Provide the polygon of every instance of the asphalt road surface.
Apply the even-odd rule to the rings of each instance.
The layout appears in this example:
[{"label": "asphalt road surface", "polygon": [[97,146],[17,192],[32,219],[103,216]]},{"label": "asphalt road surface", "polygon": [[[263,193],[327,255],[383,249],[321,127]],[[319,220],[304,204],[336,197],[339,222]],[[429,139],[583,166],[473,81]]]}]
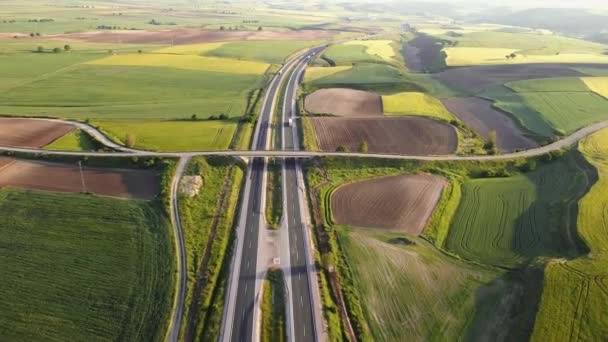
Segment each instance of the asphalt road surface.
[{"label": "asphalt road surface", "polygon": [[[236,253],[235,263],[237,268],[233,270],[238,276],[235,294],[229,287],[228,296],[230,302],[230,296],[237,296],[233,306],[228,302],[227,309],[228,314],[224,318],[224,329],[230,329],[229,333],[225,330],[223,340],[227,340],[240,342],[245,341],[251,341],[255,339],[256,282],[258,276],[263,276],[257,272],[259,231],[263,221],[262,214],[263,210],[261,200],[266,191],[264,186],[265,170],[265,158],[253,158],[250,164],[250,168],[246,182],[250,182],[246,187],[244,205],[245,213],[244,223],[240,229],[245,229],[241,236],[241,250]],[[280,75],[276,77],[270,85],[264,100],[253,140],[253,149],[259,151],[265,150],[269,139],[269,129],[276,100],[282,81],[286,76],[286,70],[299,60],[300,55],[283,67]]]},{"label": "asphalt road surface", "polygon": [[[285,159],[284,177],[283,185],[287,189],[282,193],[286,194],[284,213],[289,236],[290,276],[291,285],[290,289],[291,303],[293,315],[293,323],[292,340],[297,342],[316,341],[316,336],[313,313],[313,305],[307,261],[307,257],[305,249],[306,240],[305,229],[300,205],[298,175],[297,170],[299,161],[295,159]],[[282,136],[282,150],[295,150],[299,148],[294,133],[296,122],[295,103],[299,81],[299,77],[310,59],[305,58],[301,64],[295,67],[287,85],[284,100],[284,108],[283,119],[280,132]],[[311,52],[318,52],[323,49],[315,49]]]}]

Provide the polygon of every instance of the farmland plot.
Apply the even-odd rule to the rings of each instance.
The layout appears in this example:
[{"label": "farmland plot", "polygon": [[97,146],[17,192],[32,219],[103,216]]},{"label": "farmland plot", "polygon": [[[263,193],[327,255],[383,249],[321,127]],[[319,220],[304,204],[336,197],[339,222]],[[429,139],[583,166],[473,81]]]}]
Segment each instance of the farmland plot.
[{"label": "farmland plot", "polygon": [[364,91],[342,88],[330,88],[328,89],[320,89],[306,96],[305,101],[305,108],[308,112],[322,114],[330,114],[347,117],[358,116],[382,116],[382,102],[380,96],[374,93]]},{"label": "farmland plot", "polygon": [[[353,276],[372,335],[376,341],[401,341],[405,338],[409,341],[421,341],[455,339],[459,336],[463,339],[468,323],[464,317],[470,317],[475,313],[476,302],[481,302],[486,299],[478,289],[495,277],[497,272],[462,262],[444,255],[421,239],[406,238],[395,234],[383,234],[367,232],[359,230],[340,232],[340,240],[352,269]],[[414,244],[410,245],[406,242],[411,240]]]},{"label": "farmland plot", "polygon": [[73,130],[74,126],[64,123],[16,118],[0,118],[0,145],[20,147],[33,147],[38,148],[49,144]]},{"label": "farmland plot", "polygon": [[147,202],[122,200],[86,195],[7,190],[3,189],[0,193],[0,244],[5,252],[0,254],[1,275],[0,290],[0,319],[3,323],[0,332],[3,340],[14,341],[90,341],[119,340],[164,341],[173,295],[174,264],[169,221],[157,204]]},{"label": "farmland plot", "polygon": [[341,146],[345,146],[351,151],[357,151],[363,143],[367,143],[369,152],[382,153],[392,153],[422,155],[436,154],[437,155],[453,153],[457,149],[458,138],[453,126],[426,118],[416,117],[366,118],[344,118],[323,117],[319,118],[311,118],[317,138],[319,147],[324,151],[334,151]]},{"label": "farmland plot", "polygon": [[424,228],[440,197],[446,181],[440,177],[429,175],[404,175],[398,176],[373,179],[350,184],[340,187],[334,192],[331,200],[332,214],[336,223],[355,227],[388,229],[401,231],[413,235],[419,235]]},{"label": "farmland plot", "polygon": [[499,266],[514,266],[539,256],[566,257],[576,257],[581,251],[581,243],[575,234],[576,203],[587,189],[589,178],[571,155],[557,161],[544,166],[531,173],[504,178],[480,179],[467,180],[463,185],[461,202],[451,226],[446,244],[447,249],[468,259]]}]

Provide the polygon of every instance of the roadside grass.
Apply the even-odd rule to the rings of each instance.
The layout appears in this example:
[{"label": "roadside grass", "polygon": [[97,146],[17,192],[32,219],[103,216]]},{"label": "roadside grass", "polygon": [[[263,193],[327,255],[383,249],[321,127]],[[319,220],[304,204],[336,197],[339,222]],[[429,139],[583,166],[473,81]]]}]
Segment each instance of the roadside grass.
[{"label": "roadside grass", "polygon": [[230,42],[223,44],[219,47],[206,52],[205,55],[210,56],[243,60],[260,61],[268,63],[282,63],[293,53],[308,47],[319,45],[322,42],[316,41],[250,41]]},{"label": "roadside grass", "polygon": [[393,47],[394,40],[357,40],[353,41],[345,42],[345,45],[361,45],[366,48],[365,52],[370,55],[379,57],[382,60],[390,63],[397,62],[397,58],[396,53]]},{"label": "roadside grass", "polygon": [[278,342],[287,341],[285,311],[285,286],[283,272],[279,269],[270,269],[267,273],[263,286],[263,291],[261,309],[262,314],[261,325],[261,341],[266,342]]},{"label": "roadside grass", "polygon": [[0,114],[50,116],[85,119],[90,118],[116,119],[141,118],[185,119],[196,113],[200,119],[212,115],[225,114],[232,117],[242,115],[245,110],[247,94],[253,89],[261,86],[263,77],[258,75],[251,75],[137,66],[113,66],[78,65],[37,77],[25,71],[22,83],[0,93]]},{"label": "roadside grass", "polygon": [[86,62],[88,65],[133,66],[166,67],[189,70],[237,74],[258,75],[264,75],[270,64],[251,61],[203,56],[171,54],[121,54]]},{"label": "roadside grass", "polygon": [[503,178],[465,180],[462,186],[462,196],[460,204],[451,224],[445,246],[447,250],[468,260],[501,267],[514,267],[524,264],[538,257],[575,257],[581,253],[581,242],[575,237],[576,222],[571,219],[576,216],[576,203],[587,189],[589,180],[586,174],[573,156],[568,155],[560,160],[549,165],[542,165],[534,172]]},{"label": "roadside grass", "polygon": [[267,183],[266,196],[266,206],[265,210],[266,220],[269,226],[273,229],[279,229],[282,216],[283,207],[282,184],[282,161],[274,159],[268,163]]},{"label": "roadside grass", "polygon": [[197,44],[179,45],[171,46],[158,49],[151,51],[152,53],[157,54],[169,54],[186,55],[190,55],[199,56],[204,55],[211,51],[215,50],[221,47],[228,42],[213,42],[211,43],[203,43]]},{"label": "roadside grass", "polygon": [[155,341],[164,341],[173,299],[175,270],[170,223],[159,202],[132,201],[78,194],[64,194],[4,189],[0,191],[0,209],[3,218],[0,223],[0,244],[9,249],[0,256],[3,280],[0,284],[0,318],[3,322],[2,335],[5,340],[113,340],[119,339]]},{"label": "roadside grass", "polygon": [[[374,341],[394,341],[401,340],[407,330],[408,340],[415,341],[441,340],[459,337],[469,324],[469,320],[462,318],[473,316],[478,302],[482,302],[486,299],[478,290],[503,272],[471,264],[447,256],[422,239],[400,234],[366,230],[339,229],[340,244],[344,251],[353,275],[353,280],[356,286]],[[410,245],[402,241],[410,241]]]},{"label": "roadside grass", "polygon": [[505,86],[494,87],[485,91],[482,96],[493,100],[496,107],[512,114],[514,118],[523,127],[537,135],[550,138],[556,135],[566,135],[578,129],[608,118],[608,100],[588,89],[585,91],[579,78],[568,79],[521,81],[509,83]]},{"label": "roadside grass", "polygon": [[146,150],[167,151],[217,150],[227,150],[236,130],[237,124],[235,120],[213,120],[191,121],[146,121],[124,120],[100,121],[92,121],[93,125],[99,128],[116,142],[126,145],[130,135],[134,141],[133,147]]},{"label": "roadside grass", "polygon": [[592,91],[601,96],[608,99],[608,77],[585,77],[581,79],[587,87]]},{"label": "roadside grass", "polygon": [[98,149],[100,144],[85,132],[79,129],[76,129],[61,137],[43,148],[50,150],[79,151],[93,151]]},{"label": "roadside grass", "polygon": [[300,132],[301,145],[305,150],[312,151],[320,151],[320,149],[315,131],[312,123],[309,117],[300,117],[301,126],[301,134]]},{"label": "roadside grass", "polygon": [[382,98],[383,110],[386,115],[403,115],[426,116],[447,121],[458,120],[453,114],[448,111],[438,99],[427,94],[418,92],[405,92],[389,95],[383,95]]},{"label": "roadside grass", "polygon": [[557,259],[550,262],[546,270],[542,298],[536,320],[532,341],[559,340],[566,338],[572,340],[601,340],[608,336],[608,323],[604,318],[605,309],[608,305],[608,236],[606,232],[608,213],[608,199],[606,195],[608,187],[608,130],[604,129],[583,140],[579,145],[579,149],[592,166],[597,169],[598,180],[580,202],[578,217],[578,233],[590,249],[589,254],[572,260]]},{"label": "roadside grass", "polygon": [[[228,158],[194,158],[188,168],[186,175],[198,175],[202,177],[203,184],[198,195],[192,198],[181,195],[179,201],[179,207],[180,217],[184,231],[187,266],[187,289],[184,310],[184,319],[180,336],[184,336],[188,326],[192,327],[193,339],[217,339],[223,312],[223,304],[227,273],[225,269],[229,261],[229,248],[237,204],[244,172]],[[204,270],[199,269],[206,253],[208,256],[208,261]],[[219,207],[222,196],[226,196],[223,208]],[[198,296],[194,296],[197,280],[199,283]],[[191,306],[196,299],[198,305]],[[228,178],[228,188],[224,187]],[[215,234],[212,236],[215,222]],[[192,308],[197,311],[191,313]]]}]

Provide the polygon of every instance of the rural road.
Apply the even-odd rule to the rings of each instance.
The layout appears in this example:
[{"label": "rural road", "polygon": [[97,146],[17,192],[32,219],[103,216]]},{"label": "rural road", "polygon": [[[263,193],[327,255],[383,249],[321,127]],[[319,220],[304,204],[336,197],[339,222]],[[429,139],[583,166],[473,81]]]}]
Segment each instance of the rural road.
[{"label": "rural road", "polygon": [[330,157],[353,157],[400,160],[443,161],[475,161],[500,160],[538,156],[570,146],[582,139],[604,128],[608,128],[608,121],[603,121],[581,129],[558,141],[548,145],[524,151],[497,155],[479,156],[439,155],[429,156],[371,153],[336,152],[322,152],[295,150],[289,151],[248,150],[244,151],[230,150],[212,151],[160,152],[137,150],[133,152],[90,152],[54,151],[35,148],[23,148],[8,146],[0,146],[0,152],[18,153],[36,156],[44,155],[85,157],[164,157],[175,158],[205,156],[227,156],[240,157],[297,158]]},{"label": "rural road", "polygon": [[182,157],[178,162],[171,187],[171,220],[174,228],[175,242],[175,246],[177,258],[177,284],[172,313],[167,340],[170,342],[178,342],[185,299],[187,275],[186,274],[186,259],[183,232],[179,212],[178,199],[179,183],[185,171],[190,160],[190,157]]}]

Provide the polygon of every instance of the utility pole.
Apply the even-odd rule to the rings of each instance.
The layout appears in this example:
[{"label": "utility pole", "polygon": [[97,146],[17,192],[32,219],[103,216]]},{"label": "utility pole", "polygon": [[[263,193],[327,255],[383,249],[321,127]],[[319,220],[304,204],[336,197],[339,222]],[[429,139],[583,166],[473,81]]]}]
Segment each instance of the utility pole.
[{"label": "utility pole", "polygon": [[83,162],[79,161],[78,162],[80,173],[81,181],[83,190],[83,194],[84,192],[86,195],[87,191],[84,176],[82,165],[82,163]]}]

